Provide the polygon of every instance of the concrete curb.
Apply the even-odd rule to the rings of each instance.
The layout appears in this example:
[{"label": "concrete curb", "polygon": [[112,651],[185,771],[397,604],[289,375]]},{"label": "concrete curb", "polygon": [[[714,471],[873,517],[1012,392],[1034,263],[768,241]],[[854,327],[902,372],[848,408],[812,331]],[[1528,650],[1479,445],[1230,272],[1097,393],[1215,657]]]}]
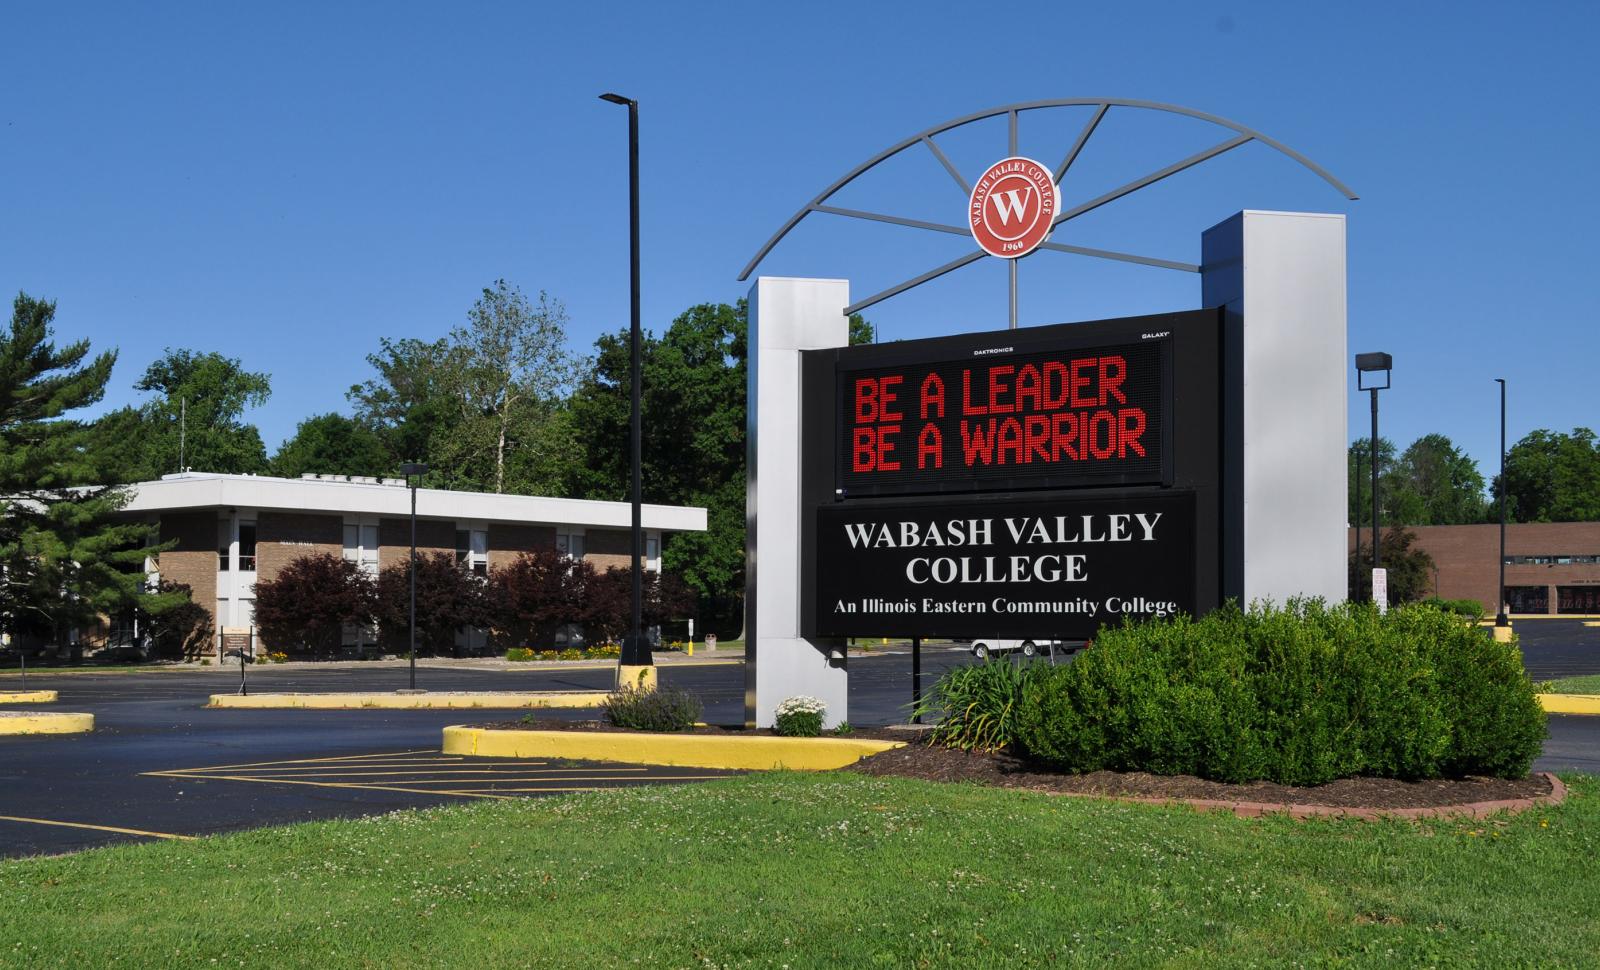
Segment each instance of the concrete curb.
[{"label": "concrete curb", "polygon": [[1600,695],[1564,694],[1541,694],[1536,695],[1543,709],[1548,713],[1588,715],[1600,715]]},{"label": "concrete curb", "polygon": [[415,694],[387,692],[300,693],[212,694],[207,708],[258,709],[314,709],[337,710],[384,709],[596,708],[603,705],[610,693],[602,691],[547,692],[430,692]]},{"label": "concrete curb", "polygon": [[905,742],[842,738],[727,737],[712,735],[653,734],[628,732],[504,730],[451,726],[443,729],[444,754],[512,758],[553,758],[740,770],[787,770],[824,771],[846,766],[870,755],[903,746]]},{"label": "concrete curb", "polygon": [[78,733],[92,731],[94,726],[94,715],[86,713],[45,713],[0,711],[0,735],[55,734]]},{"label": "concrete curb", "polygon": [[0,704],[27,703],[50,703],[58,700],[58,692],[54,690],[36,690],[32,691],[0,691]]},{"label": "concrete curb", "polygon": [[1167,799],[1148,797],[1100,795],[1077,792],[1055,792],[1049,793],[1062,797],[1096,798],[1127,803],[1167,806],[1188,806],[1200,811],[1230,811],[1240,817],[1249,818],[1280,815],[1299,820],[1315,818],[1348,818],[1368,821],[1386,819],[1412,820],[1416,819],[1458,817],[1482,818],[1501,813],[1513,814],[1535,807],[1560,805],[1566,800],[1567,788],[1553,773],[1537,772],[1536,776],[1546,778],[1551,785],[1551,794],[1529,798],[1492,800],[1450,806],[1387,809],[1251,802],[1204,799]]}]

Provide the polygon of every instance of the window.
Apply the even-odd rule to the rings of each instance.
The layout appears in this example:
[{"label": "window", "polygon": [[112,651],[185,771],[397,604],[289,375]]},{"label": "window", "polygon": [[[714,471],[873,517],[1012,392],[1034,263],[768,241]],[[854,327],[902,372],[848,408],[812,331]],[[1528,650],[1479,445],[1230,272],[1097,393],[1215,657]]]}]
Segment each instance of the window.
[{"label": "window", "polygon": [[1589,585],[1585,586],[1557,586],[1557,612],[1563,614],[1600,614],[1600,585]]},{"label": "window", "polygon": [[1509,565],[1561,565],[1584,564],[1600,564],[1600,555],[1537,554],[1529,555],[1506,555],[1505,563]]},{"label": "window", "polygon": [[455,549],[457,565],[481,576],[487,576],[487,530],[455,530]]},{"label": "window", "polygon": [[227,571],[231,570],[231,548],[232,544],[231,523],[225,519],[218,522],[218,571]]},{"label": "window", "polygon": [[378,571],[378,529],[376,524],[345,524],[343,531],[343,558],[359,564],[363,571],[375,576]]},{"label": "window", "polygon": [[556,547],[559,552],[575,560],[580,560],[584,558],[584,534],[580,532],[558,532],[556,536]]},{"label": "window", "polygon": [[252,522],[241,522],[239,529],[239,570],[244,571],[256,571],[256,524]]},{"label": "window", "polygon": [[1548,613],[1549,601],[1549,587],[1542,586],[1507,586],[1504,591],[1505,599],[1511,613],[1524,614],[1541,614]]}]

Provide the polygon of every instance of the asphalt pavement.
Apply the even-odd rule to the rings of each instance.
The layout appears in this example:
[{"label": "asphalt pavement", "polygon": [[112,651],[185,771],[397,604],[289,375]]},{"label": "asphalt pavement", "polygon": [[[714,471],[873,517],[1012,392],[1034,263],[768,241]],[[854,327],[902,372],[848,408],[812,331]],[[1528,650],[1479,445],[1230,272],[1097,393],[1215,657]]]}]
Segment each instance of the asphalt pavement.
[{"label": "asphalt pavement", "polygon": [[[259,826],[375,814],[408,807],[642,784],[691,782],[724,772],[631,765],[459,758],[440,754],[441,728],[450,724],[521,717],[521,711],[352,710],[348,711],[204,709],[210,695],[238,689],[238,668],[30,675],[29,687],[55,689],[61,696],[48,710],[93,712],[97,723],[93,734],[0,738],[0,857],[60,853],[111,843],[192,837]],[[615,673],[610,665],[484,667],[423,663],[417,685],[432,690],[592,690],[609,688]],[[912,693],[910,653],[901,647],[850,658],[850,721],[862,726],[904,722]],[[1600,672],[1600,629],[1575,620],[1519,621],[1526,665],[1535,680]],[[256,666],[249,669],[251,691],[386,691],[407,687],[406,667],[392,664]],[[660,667],[661,683],[694,691],[702,700],[709,723],[738,723],[743,717],[744,667],[737,660]],[[1551,716],[1550,737],[1537,769],[1600,772],[1600,717]],[[925,648],[922,663],[926,685],[949,668],[974,661],[959,648]],[[592,719],[593,711],[548,711],[540,717]],[[0,675],[0,690],[19,686],[18,677]]]}]

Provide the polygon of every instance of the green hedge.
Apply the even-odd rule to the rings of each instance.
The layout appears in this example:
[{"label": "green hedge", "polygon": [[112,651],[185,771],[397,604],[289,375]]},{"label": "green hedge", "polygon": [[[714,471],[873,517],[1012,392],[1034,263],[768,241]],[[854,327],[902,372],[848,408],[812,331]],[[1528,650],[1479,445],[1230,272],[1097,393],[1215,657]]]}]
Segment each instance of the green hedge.
[{"label": "green hedge", "polygon": [[1314,785],[1358,775],[1411,779],[1472,774],[1523,777],[1541,748],[1546,724],[1515,644],[1497,644],[1454,614],[1421,604],[1395,608],[1384,617],[1368,604],[1329,606],[1312,601],[1248,612],[1230,606],[1196,621],[1183,617],[1107,628],[1073,664],[1059,667],[1033,665],[1023,679],[1016,717],[1016,745],[1026,756],[1066,771],[1112,770],[1194,775],[1231,783],[1262,779],[1293,785]]}]

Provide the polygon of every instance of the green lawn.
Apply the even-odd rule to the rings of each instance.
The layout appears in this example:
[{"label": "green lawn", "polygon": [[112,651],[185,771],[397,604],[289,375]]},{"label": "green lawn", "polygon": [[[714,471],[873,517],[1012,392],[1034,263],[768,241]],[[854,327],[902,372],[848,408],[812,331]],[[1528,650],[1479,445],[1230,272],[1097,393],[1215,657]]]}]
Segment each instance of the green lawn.
[{"label": "green lawn", "polygon": [[1241,820],[1228,815],[854,775],[772,774],[692,786],[583,794],[558,799],[477,803],[362,820],[271,829],[193,842],[128,846],[59,858],[0,863],[0,965],[22,967],[171,966],[428,967],[863,967],[1174,966],[1592,966],[1600,947],[1600,884],[1592,862],[1600,850],[1600,779],[1574,775],[1567,806],[1489,822],[1384,823]]},{"label": "green lawn", "polygon": [[1593,695],[1600,694],[1600,675],[1586,675],[1545,682],[1538,685],[1541,690],[1548,693],[1577,694],[1588,694]]}]

